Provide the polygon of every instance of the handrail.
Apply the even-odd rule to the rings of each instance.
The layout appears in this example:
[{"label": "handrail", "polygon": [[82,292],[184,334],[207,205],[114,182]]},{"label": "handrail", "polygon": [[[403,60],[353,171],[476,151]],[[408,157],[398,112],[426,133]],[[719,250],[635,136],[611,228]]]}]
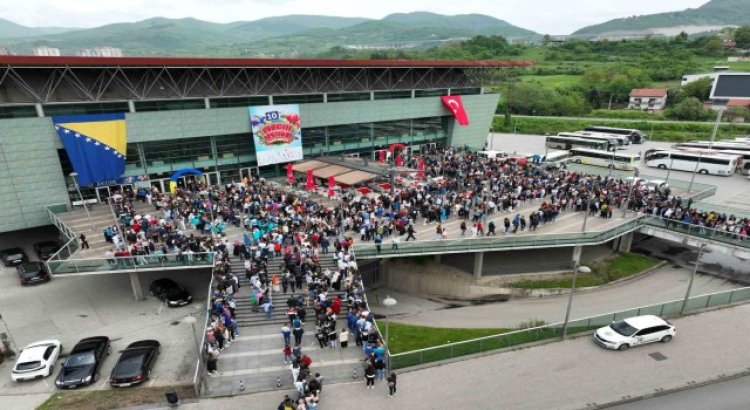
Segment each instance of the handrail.
[{"label": "handrail", "polygon": [[[683,221],[650,215],[645,215],[642,219],[644,225],[652,226],[665,229],[672,232],[685,234],[703,239],[711,240],[742,247],[750,248],[750,243],[747,236],[744,237],[738,233],[716,229],[702,225],[687,223]],[[682,227],[682,229],[677,229],[677,227]]]},{"label": "handrail", "polygon": [[206,350],[206,330],[209,326],[212,306],[211,296],[213,292],[214,282],[215,277],[214,273],[218,259],[214,257],[211,279],[209,283],[206,304],[206,310],[205,312],[206,316],[202,330],[202,335],[200,343],[198,347],[199,351],[197,352],[198,358],[193,383],[199,396],[201,395],[202,391],[201,386],[205,380],[205,373],[207,370],[203,361],[203,356]]},{"label": "handrail", "polygon": [[77,241],[78,239],[76,233],[65,224],[63,220],[57,217],[57,215],[52,210],[53,207],[63,207],[67,210],[67,204],[55,204],[53,205],[49,205],[45,207],[50,220],[67,239],[66,243],[57,251],[52,255],[45,262],[48,272],[51,272],[50,268],[49,261],[64,260],[62,253],[65,249],[68,257],[76,250],[79,245]]},{"label": "handrail", "polygon": [[205,267],[214,264],[213,252],[202,252],[200,253],[184,254],[141,255],[107,258],[73,259],[54,261],[47,261],[48,268],[50,273],[58,274],[96,273],[102,271],[134,271],[150,269],[177,267]]}]

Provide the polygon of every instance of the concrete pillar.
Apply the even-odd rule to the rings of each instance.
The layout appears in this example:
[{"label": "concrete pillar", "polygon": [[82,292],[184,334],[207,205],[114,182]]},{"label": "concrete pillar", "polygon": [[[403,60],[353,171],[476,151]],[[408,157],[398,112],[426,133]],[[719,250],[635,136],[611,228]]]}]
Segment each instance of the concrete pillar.
[{"label": "concrete pillar", "polygon": [[35,103],[34,105],[37,116],[38,117],[44,117],[44,111],[41,103]]},{"label": "concrete pillar", "polygon": [[132,289],[134,297],[136,301],[140,301],[144,300],[143,291],[140,280],[139,272],[128,272]]},{"label": "concrete pillar", "polygon": [[612,250],[618,250],[620,241],[620,238],[616,238],[612,240],[611,246]]},{"label": "concrete pillar", "polygon": [[323,93],[323,103],[327,103],[328,102],[328,98],[326,97],[328,97],[327,93]]},{"label": "concrete pillar", "polygon": [[482,275],[483,267],[484,252],[475,252],[474,256],[473,275],[475,280],[481,279]]},{"label": "concrete pillar", "polygon": [[441,263],[441,256],[440,254],[436,254],[434,255],[433,255],[435,264],[436,263],[439,264]]},{"label": "concrete pillar", "polygon": [[415,97],[415,91],[416,91],[415,89],[411,89],[411,98],[414,99]]},{"label": "concrete pillar", "polygon": [[273,105],[274,104],[273,95],[269,95],[269,105]]},{"label": "concrete pillar", "polygon": [[619,252],[630,252],[634,234],[635,233],[631,232],[620,237],[618,249]]},{"label": "concrete pillar", "polygon": [[575,246],[573,250],[572,261],[572,266],[575,267],[576,265],[580,265],[581,256],[583,248],[582,246]]},{"label": "concrete pillar", "polygon": [[375,96],[374,91],[370,91],[370,99],[371,101],[375,100]]},{"label": "concrete pillar", "polygon": [[204,100],[204,105],[205,109],[209,109],[211,108],[210,103],[210,101],[208,97],[205,97]]},{"label": "concrete pillar", "polygon": [[130,100],[128,100],[128,104],[129,112],[131,113],[135,113],[136,111],[134,101]]}]

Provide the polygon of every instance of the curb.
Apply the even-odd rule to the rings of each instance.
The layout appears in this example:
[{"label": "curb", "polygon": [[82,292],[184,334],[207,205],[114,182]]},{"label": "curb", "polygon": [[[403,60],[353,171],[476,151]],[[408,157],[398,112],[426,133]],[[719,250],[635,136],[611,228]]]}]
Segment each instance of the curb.
[{"label": "curb", "polygon": [[581,409],[604,409],[614,407],[620,405],[637,402],[644,400],[671,395],[672,394],[695,389],[715,384],[740,378],[750,376],[750,367],[749,369],[728,375],[722,374],[714,378],[702,381],[703,382],[693,382],[681,387],[671,388],[673,389],[660,390],[650,393],[602,404],[597,403],[591,406],[584,407]]}]

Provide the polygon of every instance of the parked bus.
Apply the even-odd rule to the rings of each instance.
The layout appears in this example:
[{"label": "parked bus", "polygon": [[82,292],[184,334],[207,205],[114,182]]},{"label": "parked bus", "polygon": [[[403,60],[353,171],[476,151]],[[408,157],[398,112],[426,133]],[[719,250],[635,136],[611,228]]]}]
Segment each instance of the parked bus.
[{"label": "parked bus", "polygon": [[613,136],[596,135],[588,133],[571,133],[563,132],[558,134],[558,136],[566,137],[579,138],[590,140],[596,140],[608,142],[609,146],[608,150],[611,150],[613,146],[616,149],[625,149],[625,147],[620,145],[620,142],[617,137]]},{"label": "parked bus", "polygon": [[545,146],[550,149],[565,150],[570,150],[574,148],[585,148],[603,150],[607,150],[610,145],[607,141],[603,141],[586,139],[574,137],[548,136],[546,139]]},{"label": "parked bus", "polygon": [[721,151],[725,151],[729,150],[734,151],[750,152],[750,144],[735,142],[716,142],[712,144],[708,141],[695,141],[691,142],[674,144],[671,148],[678,149],[709,149]]},{"label": "parked bus", "polygon": [[549,151],[544,158],[543,162],[546,168],[559,168],[569,160],[570,156],[570,151],[560,150],[553,151]]},{"label": "parked bus", "polygon": [[636,144],[641,144],[646,141],[646,134],[639,130],[635,129],[627,129],[611,127],[599,126],[589,126],[585,128],[585,131],[604,133],[609,134],[625,136],[629,139],[631,143]]},{"label": "parked bus", "polygon": [[612,134],[598,132],[586,131],[577,131],[576,133],[588,136],[603,137],[613,138],[617,141],[619,149],[626,149],[630,146],[631,142],[627,136]]},{"label": "parked bus", "polygon": [[737,158],[737,165],[736,172],[741,172],[745,175],[750,175],[746,172],[749,170],[745,168],[750,164],[750,151],[722,150],[707,149],[687,148],[682,148],[681,151],[683,151],[707,155],[718,155],[731,156]]},{"label": "parked bus", "polygon": [[570,151],[571,153],[571,158],[569,162],[577,163],[615,169],[631,171],[636,169],[641,160],[640,156],[636,154],[625,154],[608,151],[585,149],[574,149]]},{"label": "parked bus", "polygon": [[652,167],[692,172],[697,170],[698,173],[726,176],[730,176],[734,173],[737,166],[738,160],[737,156],[725,155],[707,154],[696,152],[668,150],[652,150],[647,153],[646,160],[646,165]]}]

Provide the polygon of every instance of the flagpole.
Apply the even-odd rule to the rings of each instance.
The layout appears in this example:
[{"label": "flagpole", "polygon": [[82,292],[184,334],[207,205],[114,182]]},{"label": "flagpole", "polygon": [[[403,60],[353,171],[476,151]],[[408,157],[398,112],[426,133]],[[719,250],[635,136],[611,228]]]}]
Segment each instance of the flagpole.
[{"label": "flagpole", "polygon": [[89,222],[91,225],[92,231],[97,231],[94,225],[91,217],[90,212],[82,195],[77,179],[78,173],[76,172],[71,172],[69,175],[73,180],[75,187],[81,201],[82,205],[86,212]]}]

